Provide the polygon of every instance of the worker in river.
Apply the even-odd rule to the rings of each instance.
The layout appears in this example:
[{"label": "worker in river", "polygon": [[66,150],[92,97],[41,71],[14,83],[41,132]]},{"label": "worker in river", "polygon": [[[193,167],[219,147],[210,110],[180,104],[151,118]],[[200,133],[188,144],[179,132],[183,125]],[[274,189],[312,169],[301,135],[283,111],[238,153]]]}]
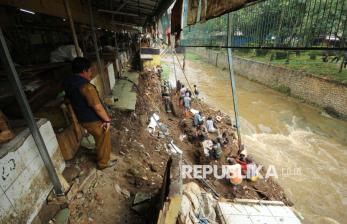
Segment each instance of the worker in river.
[{"label": "worker in river", "polygon": [[182,84],[180,90],[179,102],[179,106],[181,106],[182,108],[183,104],[183,99],[184,99],[187,88],[183,85],[185,84]]},{"label": "worker in river", "polygon": [[186,94],[183,99],[184,112],[184,116],[187,117],[189,116],[189,112],[191,107],[191,99],[188,92],[187,94],[186,92]]},{"label": "worker in river", "polygon": [[181,82],[179,81],[181,80],[177,80],[176,85],[176,94],[179,94],[180,90],[182,86]]},{"label": "worker in river", "polygon": [[197,99],[199,98],[199,91],[196,84],[195,86],[194,84],[194,94]]},{"label": "worker in river", "polygon": [[99,169],[103,169],[114,166],[117,160],[110,160],[111,152],[111,144],[110,131],[111,120],[100,100],[96,87],[89,82],[92,78],[91,62],[85,58],[77,57],[72,61],[72,70],[74,74],[68,77],[64,81],[64,86],[66,95],[69,100],[80,123],[90,134],[94,136],[96,142],[97,164]]},{"label": "worker in river", "polygon": [[215,124],[214,123],[214,122],[211,116],[209,116],[206,122],[208,132],[211,133],[217,132],[218,130]]}]

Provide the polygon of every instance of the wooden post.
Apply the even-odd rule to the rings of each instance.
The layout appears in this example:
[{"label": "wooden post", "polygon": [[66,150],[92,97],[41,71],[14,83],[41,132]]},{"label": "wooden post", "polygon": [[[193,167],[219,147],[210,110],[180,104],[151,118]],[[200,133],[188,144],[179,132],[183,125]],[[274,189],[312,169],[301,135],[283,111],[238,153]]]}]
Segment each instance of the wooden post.
[{"label": "wooden post", "polygon": [[80,50],[79,43],[78,45],[78,40],[74,24],[73,20],[69,3],[69,0],[64,0],[64,4],[68,18],[70,25],[71,31],[73,36],[74,46],[75,44],[76,53],[78,57],[82,57],[82,52]]},{"label": "wooden post", "polygon": [[103,87],[104,95],[105,96],[109,94],[109,89],[106,83],[106,79],[104,74],[104,70],[102,64],[101,65],[101,60],[99,52],[99,48],[97,44],[97,39],[96,34],[92,7],[91,0],[89,0],[88,3],[89,12],[91,28],[92,28],[92,36],[94,44],[95,51],[97,60],[97,65],[101,79]]}]

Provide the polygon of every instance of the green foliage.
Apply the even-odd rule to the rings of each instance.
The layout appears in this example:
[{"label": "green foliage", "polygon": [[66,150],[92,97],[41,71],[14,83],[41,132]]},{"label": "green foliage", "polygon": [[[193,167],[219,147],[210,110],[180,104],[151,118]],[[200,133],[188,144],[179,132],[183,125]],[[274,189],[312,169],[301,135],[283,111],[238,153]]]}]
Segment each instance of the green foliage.
[{"label": "green foliage", "polygon": [[240,49],[235,50],[243,53],[249,53],[253,50],[249,48],[242,48]]},{"label": "green foliage", "polygon": [[288,87],[284,85],[278,85],[280,86],[276,86],[273,88],[280,92],[289,96],[291,92],[291,89]]},{"label": "green foliage", "polygon": [[[231,12],[232,22],[230,29],[233,34],[232,41],[233,45],[284,47],[296,46],[300,47],[313,46],[321,46],[327,43],[323,40],[328,37],[332,38],[336,38],[341,41],[340,45],[344,46],[346,38],[342,36],[346,28],[347,12],[347,0],[267,0],[243,9]],[[188,29],[184,29],[184,43],[202,45],[202,44],[220,46],[227,43],[228,18],[227,14],[202,23],[198,23]]]},{"label": "green foliage", "polygon": [[163,71],[161,76],[162,80],[168,80],[170,75],[171,71],[170,72],[171,69],[167,63],[168,62],[162,62],[161,64]]},{"label": "green foliage", "polygon": [[[251,52],[249,53],[245,53],[239,50],[234,51],[235,55],[243,58],[247,58],[253,60],[272,64],[276,66],[280,66],[297,71],[306,72],[317,76],[321,76],[326,78],[335,80],[342,83],[347,83],[347,69],[343,69],[342,72],[339,72],[341,60],[336,64],[331,62],[332,58],[336,55],[336,52],[330,51],[331,52],[321,51],[301,51],[300,54],[291,54],[289,62],[285,57],[282,59],[275,59],[275,53],[279,51],[272,50],[265,56],[255,56],[255,54]],[[323,63],[322,56],[325,54],[329,55],[329,63]],[[310,55],[315,55],[314,58],[316,59],[310,59]],[[280,52],[285,52],[284,50]]]},{"label": "green foliage", "polygon": [[263,56],[267,55],[268,51],[269,50],[263,49],[255,49],[255,55],[258,56]]},{"label": "green foliage", "polygon": [[310,54],[309,56],[311,60],[316,60],[317,56],[316,54]]},{"label": "green foliage", "polygon": [[280,59],[287,59],[288,53],[285,51],[276,51],[275,54],[275,59],[279,60]]}]

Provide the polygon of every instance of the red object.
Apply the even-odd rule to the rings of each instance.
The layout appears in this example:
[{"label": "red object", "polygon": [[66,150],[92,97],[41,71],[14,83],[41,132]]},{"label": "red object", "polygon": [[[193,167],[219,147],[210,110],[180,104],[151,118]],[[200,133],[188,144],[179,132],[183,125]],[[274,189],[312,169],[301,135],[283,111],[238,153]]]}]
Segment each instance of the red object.
[{"label": "red object", "polygon": [[168,45],[171,45],[170,36],[170,32],[171,34],[170,30],[170,26],[167,26],[166,30],[166,34]]},{"label": "red object", "polygon": [[242,175],[246,175],[247,173],[247,163],[242,161],[238,161],[238,162],[241,166],[241,173]]}]

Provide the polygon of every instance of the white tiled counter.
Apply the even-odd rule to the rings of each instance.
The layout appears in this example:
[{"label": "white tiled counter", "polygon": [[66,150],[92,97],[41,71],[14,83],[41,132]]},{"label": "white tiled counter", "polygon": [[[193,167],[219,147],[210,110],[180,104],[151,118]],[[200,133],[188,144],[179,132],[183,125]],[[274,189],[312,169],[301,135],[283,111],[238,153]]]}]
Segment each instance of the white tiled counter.
[{"label": "white tiled counter", "polygon": [[[1,146],[0,151],[0,223],[30,223],[39,211],[47,196],[53,187],[43,162],[37,148],[34,140],[28,128],[26,128],[13,139],[9,142]],[[45,119],[41,119],[37,123],[42,136],[54,165],[58,172],[62,172],[65,167],[65,163],[62,157],[54,131],[50,122]]]}]

